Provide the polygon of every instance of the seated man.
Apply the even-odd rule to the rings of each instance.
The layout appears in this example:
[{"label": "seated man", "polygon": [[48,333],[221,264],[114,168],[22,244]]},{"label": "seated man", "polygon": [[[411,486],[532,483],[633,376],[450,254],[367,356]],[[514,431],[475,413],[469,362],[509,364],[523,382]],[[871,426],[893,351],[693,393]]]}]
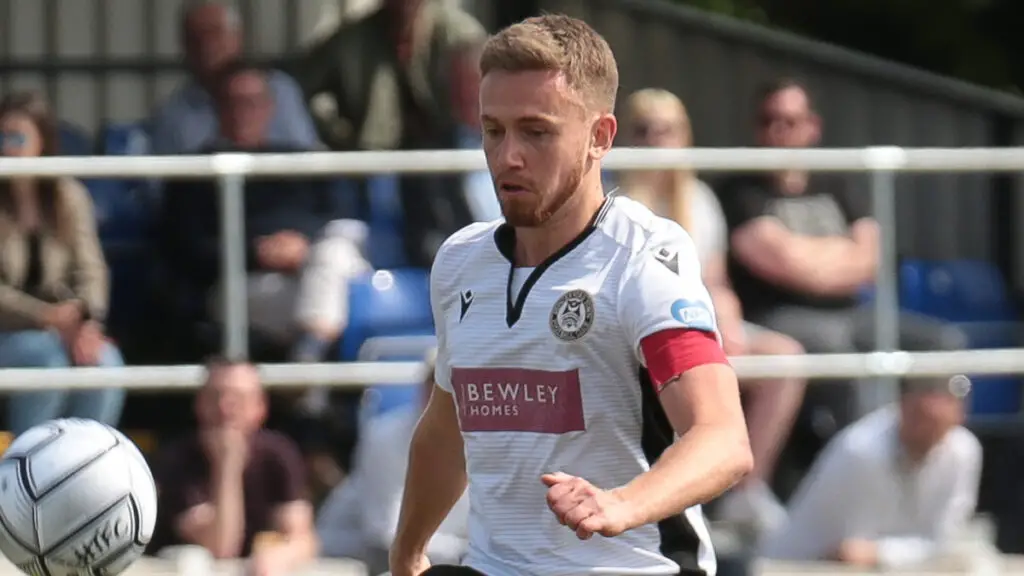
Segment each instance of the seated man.
[{"label": "seated man", "polygon": [[[879,235],[878,227],[867,208],[851,201],[839,177],[786,170],[780,173],[745,175],[726,182],[720,189],[721,202],[730,230],[729,275],[749,321],[793,337],[810,353],[844,353],[873,350],[873,312],[858,305],[858,291],[875,281]],[[818,144],[821,123],[802,84],[784,80],[765,89],[759,108],[758,144],[770,147],[810,147]],[[927,318],[905,313],[900,316],[901,348],[915,350],[957,349],[965,345],[964,335],[956,329]],[[847,398],[835,398],[836,409],[859,404]],[[858,415],[841,410],[835,415],[845,422]]]},{"label": "seated man", "polygon": [[[413,431],[433,387],[433,363],[429,362],[423,389],[422,404],[397,409],[372,419],[365,425],[357,450],[353,472],[346,482],[335,489],[319,510],[317,528],[326,556],[355,558],[366,562],[370,574],[378,574],[388,570],[388,553],[395,538],[408,463],[408,457]],[[427,553],[432,561],[441,564],[458,564],[467,548],[468,496],[464,494],[430,542]]]},{"label": "seated man", "polygon": [[828,445],[790,502],[789,521],[763,543],[763,554],[770,559],[805,561],[837,560],[864,569],[909,567],[926,561],[940,553],[949,552],[947,545],[962,534],[974,511],[981,474],[982,447],[972,433],[962,427],[963,401],[971,383],[962,376],[950,380],[930,379],[903,382],[899,405],[883,407],[847,428]]},{"label": "seated man", "polygon": [[[330,233],[330,222],[345,215],[333,204],[328,181],[305,178],[247,178],[245,194],[245,232],[247,245],[249,317],[253,330],[281,347],[293,347],[293,361],[318,361],[344,329],[348,312],[346,287],[351,278],[370,270],[357,245],[343,234]],[[170,265],[179,278],[210,296],[209,315],[219,320],[223,310],[220,291],[216,286],[220,272],[220,239],[217,183],[212,181],[173,181],[166,186],[165,219],[165,252]],[[220,81],[217,99],[221,130],[220,138],[206,147],[205,151],[285,152],[294,151],[269,144],[266,137],[274,107],[264,71],[241,63],[227,69]]]},{"label": "seated man", "polygon": [[[296,446],[283,436],[261,429],[266,412],[266,399],[255,367],[245,362],[217,360],[208,364],[207,379],[196,398],[197,432],[159,454],[153,471],[159,490],[160,517],[151,549],[156,550],[170,545],[189,544],[206,547],[216,558],[252,557],[256,573],[283,576],[317,556],[317,541],[313,525],[313,510],[306,498],[306,481],[302,459]],[[265,533],[275,534],[266,545],[254,546],[257,537]]]},{"label": "seated man", "polygon": [[[218,132],[218,121],[213,94],[218,77],[228,65],[243,56],[243,24],[238,11],[223,3],[207,0],[186,3],[181,16],[180,30],[188,77],[155,112],[152,122],[152,145],[157,154],[195,154]],[[268,73],[268,87],[276,104],[269,126],[269,139],[277,144],[308,148],[319,147],[319,140],[300,88],[295,80],[287,74],[275,70]]]}]

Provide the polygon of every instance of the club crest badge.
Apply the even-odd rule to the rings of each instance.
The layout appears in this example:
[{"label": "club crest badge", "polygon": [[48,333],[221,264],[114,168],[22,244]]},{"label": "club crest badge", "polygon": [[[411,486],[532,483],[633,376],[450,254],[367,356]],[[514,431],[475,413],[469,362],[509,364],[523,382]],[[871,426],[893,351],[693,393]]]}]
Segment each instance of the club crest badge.
[{"label": "club crest badge", "polygon": [[595,317],[595,307],[593,298],[588,292],[576,288],[565,293],[556,301],[551,311],[549,319],[549,325],[552,332],[560,341],[569,342],[581,339],[591,330]]}]

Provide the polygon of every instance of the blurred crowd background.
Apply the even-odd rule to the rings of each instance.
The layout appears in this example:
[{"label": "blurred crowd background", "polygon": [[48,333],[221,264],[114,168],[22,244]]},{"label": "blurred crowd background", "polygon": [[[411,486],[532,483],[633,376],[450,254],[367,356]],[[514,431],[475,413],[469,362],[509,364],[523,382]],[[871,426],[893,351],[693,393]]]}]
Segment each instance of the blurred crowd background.
[{"label": "blurred crowd background", "polygon": [[[476,54],[488,32],[544,10],[581,16],[609,39],[621,66],[620,145],[648,147],[846,147],[865,146],[1004,147],[1024,144],[1024,101],[1012,89],[1023,76],[1013,54],[1019,39],[1004,23],[1022,8],[1010,2],[941,2],[941,10],[920,11],[908,2],[830,2],[611,0],[240,0],[229,2],[166,0],[0,0],[0,151],[4,156],[169,155],[250,152],[478,149]],[[62,415],[95,418],[126,430],[150,457],[161,494],[161,522],[150,552],[189,543],[203,545],[218,559],[253,555],[279,574],[313,556],[352,558],[381,574],[394,533],[410,435],[430,380],[356,389],[264,390],[255,363],[430,360],[433,336],[427,285],[433,254],[446,236],[470,222],[501,217],[488,174],[255,178],[245,180],[246,294],[251,348],[245,357],[219,355],[224,337],[218,181],[19,178],[0,182],[0,368],[203,364],[208,374],[198,394],[117,389],[17,392],[3,397],[4,441],[36,424]],[[752,558],[841,563],[866,568],[906,568],[956,555],[978,512],[994,520],[996,545],[1004,554],[1024,553],[1023,431],[1018,377],[964,377],[904,380],[887,395],[876,381],[823,382],[786,378],[742,383],[756,465],[754,475],[707,509],[722,543],[723,570],[743,570]],[[879,241],[868,175],[702,174],[684,169],[608,174],[608,185],[684,225],[696,242],[727,350],[733,356],[872,351],[874,346],[871,304]],[[1017,175],[907,175],[897,178],[901,348],[922,351],[1019,346],[1018,302],[1024,283],[1024,182]],[[457,560],[466,546],[465,503],[461,502],[430,546],[435,560]],[[197,527],[213,522],[228,531],[214,537]],[[873,52],[873,57],[813,37]]]}]

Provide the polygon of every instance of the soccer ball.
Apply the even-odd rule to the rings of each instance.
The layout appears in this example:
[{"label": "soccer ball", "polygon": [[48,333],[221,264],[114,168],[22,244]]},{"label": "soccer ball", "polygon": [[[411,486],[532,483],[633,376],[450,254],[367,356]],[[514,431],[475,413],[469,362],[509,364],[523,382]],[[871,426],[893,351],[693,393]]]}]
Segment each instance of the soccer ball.
[{"label": "soccer ball", "polygon": [[95,421],[82,419],[62,419],[48,422],[28,430],[15,439],[0,461],[0,549],[10,562],[31,576],[111,576],[121,573],[138,558],[153,535],[158,509],[155,483],[143,456],[133,442],[115,429]]}]

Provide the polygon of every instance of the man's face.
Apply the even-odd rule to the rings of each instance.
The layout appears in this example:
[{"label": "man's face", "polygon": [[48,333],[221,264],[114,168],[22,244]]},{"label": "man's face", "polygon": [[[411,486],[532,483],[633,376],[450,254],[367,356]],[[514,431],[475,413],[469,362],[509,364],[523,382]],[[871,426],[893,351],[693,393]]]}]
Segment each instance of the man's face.
[{"label": "man's face", "polygon": [[758,123],[758,142],[760,146],[778,148],[803,148],[817,145],[820,137],[820,121],[810,106],[808,95],[799,87],[790,87],[776,92],[765,99],[759,112]]},{"label": "man's face", "polygon": [[239,23],[234,21],[230,12],[225,6],[210,4],[193,9],[187,16],[184,23],[184,46],[187,63],[193,72],[201,76],[209,77],[240,56],[242,40]]},{"label": "man's face", "polygon": [[245,71],[231,77],[223,85],[219,106],[221,113],[221,128],[224,136],[237,145],[244,148],[256,147],[264,142],[273,110],[273,104],[265,77],[257,71]]},{"label": "man's face", "polygon": [[211,429],[225,427],[235,428],[247,432],[255,431],[262,423],[266,408],[264,395],[256,369],[249,365],[232,365],[213,368],[206,384],[200,391],[197,401],[197,415],[201,429]]},{"label": "man's face", "polygon": [[608,130],[614,138],[614,117],[588,111],[577,95],[570,91],[562,74],[556,72],[538,71],[517,72],[491,71],[481,80],[480,105],[483,146],[503,214],[509,224],[519,227],[537,227],[543,225],[572,197],[595,156],[595,132],[600,132],[598,140],[603,140]]},{"label": "man's face", "polygon": [[910,449],[922,454],[926,453],[945,438],[946,434],[962,423],[964,418],[963,400],[951,393],[940,391],[919,391],[906,393],[901,400],[901,420],[902,436]]}]

